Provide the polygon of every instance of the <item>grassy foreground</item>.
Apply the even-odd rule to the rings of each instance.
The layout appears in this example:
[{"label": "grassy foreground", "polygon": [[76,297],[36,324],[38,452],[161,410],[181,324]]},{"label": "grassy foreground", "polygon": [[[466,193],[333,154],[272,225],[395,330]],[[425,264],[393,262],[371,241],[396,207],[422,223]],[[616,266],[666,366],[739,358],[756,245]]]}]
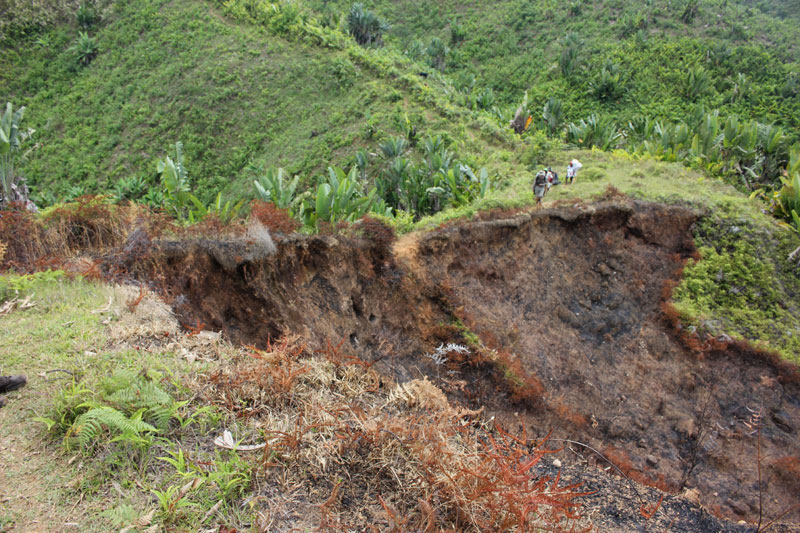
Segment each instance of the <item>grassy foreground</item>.
[{"label": "grassy foreground", "polygon": [[[129,531],[160,531],[160,525],[179,519],[184,526],[177,530],[195,530],[211,507],[222,501],[205,520],[241,526],[248,513],[231,504],[235,491],[222,495],[224,483],[204,483],[204,487],[192,487],[193,505],[184,507],[175,496],[184,485],[166,460],[183,450],[222,468],[247,476],[250,469],[235,456],[218,451],[210,444],[222,420],[219,411],[199,407],[188,384],[211,365],[210,360],[234,351],[221,344],[194,342],[178,333],[177,325],[166,307],[148,295],[131,312],[129,306],[139,298],[135,290],[105,286],[49,274],[30,277],[3,276],[0,285],[23,287],[20,296],[30,307],[17,307],[0,317],[3,374],[27,373],[29,385],[8,395],[8,404],[0,412],[0,445],[4,450],[0,472],[0,531],[110,531],[130,526]],[[105,427],[85,446],[78,441],[77,423],[66,435],[57,430],[87,408],[82,403],[114,405],[122,410],[122,400],[111,401],[108,386],[124,377],[157,386],[181,405],[166,428],[136,437]],[[48,433],[44,418],[56,424]],[[169,494],[162,504],[157,494]]]}]

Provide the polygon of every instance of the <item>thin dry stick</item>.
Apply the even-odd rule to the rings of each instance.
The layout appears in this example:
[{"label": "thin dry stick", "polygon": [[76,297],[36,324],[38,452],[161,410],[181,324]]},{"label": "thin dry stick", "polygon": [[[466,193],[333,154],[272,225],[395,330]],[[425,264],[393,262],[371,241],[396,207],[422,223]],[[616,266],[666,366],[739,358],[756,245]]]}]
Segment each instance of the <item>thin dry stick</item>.
[{"label": "thin dry stick", "polygon": [[705,425],[706,415],[709,403],[715,389],[713,386],[708,392],[699,419],[700,423],[698,424],[699,428],[697,438],[692,449],[690,461],[687,469],[683,476],[679,485],[682,490],[684,488],[697,464],[697,456],[703,441],[708,433],[704,431]]},{"label": "thin dry stick", "polygon": [[772,527],[777,521],[781,519],[785,516],[797,509],[800,509],[800,503],[789,507],[764,526],[764,528],[759,532],[763,533]]},{"label": "thin dry stick", "polygon": [[645,503],[645,499],[641,495],[636,488],[633,482],[617,465],[596,449],[589,445],[577,441],[566,439],[559,439],[553,438],[548,440],[568,443],[581,446],[593,452],[614,468],[618,472],[627,480],[640,502]]}]

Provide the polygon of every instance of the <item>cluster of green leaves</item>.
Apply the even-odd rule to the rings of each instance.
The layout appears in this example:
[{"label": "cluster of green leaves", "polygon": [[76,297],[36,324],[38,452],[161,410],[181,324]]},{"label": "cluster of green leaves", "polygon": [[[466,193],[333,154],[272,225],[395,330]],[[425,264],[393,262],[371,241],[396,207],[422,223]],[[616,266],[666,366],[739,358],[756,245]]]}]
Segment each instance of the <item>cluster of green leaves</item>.
[{"label": "cluster of green leaves", "polygon": [[[773,214],[785,220],[786,226],[800,234],[800,144],[795,144],[789,150],[789,159],[784,176],[780,176],[782,186],[773,192],[770,199]],[[750,197],[767,196],[762,188],[753,193]]]},{"label": "cluster of green leaves", "polygon": [[459,161],[458,156],[449,149],[441,136],[427,138],[422,145],[422,159],[418,162],[408,157],[409,147],[404,137],[392,137],[379,146],[383,157],[382,166],[374,179],[379,194],[390,207],[410,213],[416,218],[433,214],[447,207],[457,207],[465,205],[485,196],[491,186],[486,168],[479,169],[477,176],[466,162]]},{"label": "cluster of green leaves", "polygon": [[297,195],[299,177],[295,176],[291,181],[285,179],[284,168],[261,171],[253,184],[258,198],[288,210],[290,215],[299,219],[309,228],[318,228],[321,222],[333,223],[356,220],[369,213],[391,218],[398,212],[405,212],[415,219],[430,215],[449,207],[461,207],[486,196],[491,187],[488,171],[483,167],[476,173],[449,148],[441,136],[429,137],[422,143],[422,157],[420,161],[413,160],[411,143],[405,137],[393,136],[379,144],[380,155],[371,156],[365,149],[357,152],[355,163],[348,173],[336,166],[329,167],[326,175],[318,176],[316,187]]},{"label": "cluster of green leaves", "polygon": [[31,130],[20,130],[20,124],[24,115],[25,107],[19,107],[15,112],[12,103],[8,102],[0,118],[0,184],[1,188],[0,207],[9,202],[18,201],[26,199],[16,189],[20,176],[17,170],[17,165],[28,155],[22,152],[21,146],[35,132]]},{"label": "cluster of green leaves", "polygon": [[[213,506],[214,501],[218,500],[217,509],[223,503],[227,506],[231,505],[235,499],[240,498],[250,486],[253,475],[252,465],[242,460],[234,451],[223,454],[216,453],[213,461],[205,461],[203,466],[196,463],[179,446],[176,451],[168,451],[168,455],[157,458],[175,468],[174,474],[169,476],[169,480],[163,490],[155,489],[151,491],[158,501],[161,521],[166,524],[176,524],[188,518],[184,514],[188,510]],[[212,468],[207,467],[210,463]]]},{"label": "cluster of green leaves", "polygon": [[389,30],[390,26],[385,20],[378,17],[371,11],[365,9],[363,3],[355,2],[351,7],[347,19],[348,30],[359,45],[370,47],[378,47],[383,45],[383,34]]},{"label": "cluster of green leaves", "polygon": [[567,128],[567,141],[581,147],[596,147],[607,150],[623,147],[635,155],[645,155],[671,162],[679,161],[718,176],[730,177],[749,191],[757,185],[772,186],[779,182],[779,178],[788,160],[788,136],[781,127],[761,124],[755,121],[742,121],[735,114],[722,119],[718,110],[707,112],[702,106],[698,106],[688,121],[676,123],[658,121],[640,116],[631,120],[625,128],[620,128],[609,119],[601,119],[594,115],[577,123],[570,123]]},{"label": "cluster of green leaves", "polygon": [[222,193],[218,192],[212,203],[205,205],[191,190],[191,185],[184,162],[182,142],[176,142],[175,147],[176,158],[174,160],[168,156],[158,162],[157,169],[161,177],[164,206],[179,220],[191,224],[200,220],[211,214],[217,215],[222,222],[228,222],[236,217],[244,204],[244,199],[237,202],[229,200],[223,204]]},{"label": "cluster of green leaves", "polygon": [[38,272],[31,274],[6,274],[0,277],[0,303],[12,298],[17,298],[24,297],[31,293],[35,288],[45,286],[56,283],[64,278],[65,272],[61,270],[45,270],[47,271]]}]

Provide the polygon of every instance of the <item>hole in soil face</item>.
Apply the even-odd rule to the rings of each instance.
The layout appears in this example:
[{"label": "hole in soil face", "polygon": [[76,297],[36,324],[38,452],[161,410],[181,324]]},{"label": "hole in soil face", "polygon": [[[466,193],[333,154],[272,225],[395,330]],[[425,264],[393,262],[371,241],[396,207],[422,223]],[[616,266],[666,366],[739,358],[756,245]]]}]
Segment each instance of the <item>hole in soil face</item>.
[{"label": "hole in soil face", "polygon": [[363,316],[364,308],[364,302],[362,297],[358,294],[351,296],[352,307],[354,314],[359,318]]},{"label": "hole in soil face", "polygon": [[[322,236],[279,243],[280,253],[255,265],[246,279],[225,271],[196,245],[167,273],[176,283],[191,271],[197,280],[183,297],[196,316],[192,323],[219,324],[234,341],[260,345],[270,336],[287,331],[302,334],[312,346],[349,339],[353,354],[377,363],[375,367],[398,380],[415,379],[423,371],[454,400],[487,407],[487,414],[514,431],[524,425],[532,435],[554,430],[554,437],[578,441],[613,456],[630,477],[665,487],[697,489],[704,505],[727,518],[757,520],[757,458],[759,441],[752,432],[751,410],[762,410],[760,448],[764,471],[779,471],[769,461],[800,456],[800,391],[772,365],[743,348],[716,350],[700,360],[686,350],[661,318],[661,290],[693,250],[691,227],[697,215],[687,209],[640,203],[605,203],[586,208],[549,209],[505,220],[488,220],[401,238],[394,248],[399,269],[385,272],[371,268],[370,250],[342,239],[332,248]],[[789,477],[773,474],[764,495],[779,510],[796,502]],[[471,347],[469,356],[448,359],[445,372],[425,355],[450,342]],[[236,309],[222,318],[217,310]],[[343,312],[349,299],[353,312]],[[256,309],[267,310],[257,320]]]}]

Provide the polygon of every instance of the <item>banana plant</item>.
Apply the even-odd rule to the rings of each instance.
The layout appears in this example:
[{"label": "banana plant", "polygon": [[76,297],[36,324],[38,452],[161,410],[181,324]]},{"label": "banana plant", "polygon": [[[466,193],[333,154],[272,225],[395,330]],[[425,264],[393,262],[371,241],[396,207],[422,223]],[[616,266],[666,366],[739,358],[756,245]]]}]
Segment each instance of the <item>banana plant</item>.
[{"label": "banana plant", "polygon": [[224,203],[222,201],[222,195],[220,191],[216,196],[214,201],[205,210],[207,214],[216,214],[220,221],[226,224],[236,218],[241,210],[245,203],[244,198],[234,203],[231,199]]}]

